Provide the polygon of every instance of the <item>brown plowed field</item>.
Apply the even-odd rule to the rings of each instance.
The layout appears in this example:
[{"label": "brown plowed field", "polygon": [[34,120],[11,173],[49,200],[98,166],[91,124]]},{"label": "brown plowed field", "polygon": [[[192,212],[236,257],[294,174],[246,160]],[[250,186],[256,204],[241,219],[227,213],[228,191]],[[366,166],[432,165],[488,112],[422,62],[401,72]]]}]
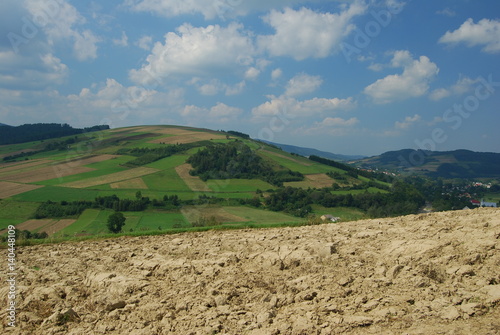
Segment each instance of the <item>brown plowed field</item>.
[{"label": "brown plowed field", "polygon": [[[245,334],[316,335],[339,334],[411,334],[495,335],[500,333],[500,209],[476,209],[465,211],[436,213],[293,228],[217,231],[172,235],[132,237],[17,248],[17,327],[6,332],[7,309],[0,309],[0,332],[11,334],[168,334]],[[5,281],[0,288],[0,304],[7,306],[8,285]],[[6,274],[6,265],[0,271],[3,279]]]},{"label": "brown plowed field", "polygon": [[44,186],[38,185],[20,184],[11,182],[1,181],[0,182],[0,199],[4,199],[12,196],[26,192],[39,188],[43,187]]}]

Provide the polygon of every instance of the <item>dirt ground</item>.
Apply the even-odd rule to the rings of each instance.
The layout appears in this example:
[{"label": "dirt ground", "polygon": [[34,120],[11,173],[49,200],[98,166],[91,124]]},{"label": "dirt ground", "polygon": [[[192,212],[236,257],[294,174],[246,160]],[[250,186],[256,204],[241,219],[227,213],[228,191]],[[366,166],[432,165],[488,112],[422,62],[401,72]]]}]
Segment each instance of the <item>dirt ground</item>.
[{"label": "dirt ground", "polygon": [[[0,308],[0,332],[16,334],[311,334],[500,334],[500,209],[474,209],[466,211],[436,213],[293,228],[207,232],[145,237],[126,237],[96,241],[25,247],[17,249],[17,327],[6,332],[6,308]],[[7,306],[7,285],[0,287],[1,306]],[[1,269],[3,278],[6,273],[5,264]]]}]

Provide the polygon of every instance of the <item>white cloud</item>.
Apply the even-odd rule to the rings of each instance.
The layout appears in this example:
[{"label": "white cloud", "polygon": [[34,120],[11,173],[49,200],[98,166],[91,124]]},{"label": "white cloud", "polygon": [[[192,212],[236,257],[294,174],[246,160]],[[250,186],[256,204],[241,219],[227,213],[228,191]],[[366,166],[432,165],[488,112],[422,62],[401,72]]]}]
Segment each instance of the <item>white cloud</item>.
[{"label": "white cloud", "polygon": [[151,50],[152,42],[152,36],[150,36],[144,35],[146,36],[142,36],[139,40],[136,41],[135,45],[139,46],[138,47],[148,51]]},{"label": "white cloud", "polygon": [[36,0],[26,0],[25,4],[26,8],[32,16],[34,23],[44,31],[47,37],[48,43],[51,46],[62,41],[69,40],[73,41],[73,49],[75,57],[81,61],[97,58],[97,43],[102,40],[87,29],[83,30],[76,27],[86,24],[85,18],[71,5],[65,0],[54,1]]},{"label": "white cloud", "polygon": [[401,121],[396,121],[395,124],[395,128],[398,129],[407,129],[413,124],[421,120],[421,116],[417,114],[416,113],[413,117],[409,117],[411,116],[406,117],[404,121],[400,122]]},{"label": "white cloud", "polygon": [[243,74],[251,67],[254,62],[253,56],[255,52],[251,38],[243,30],[243,25],[232,23],[227,27],[222,27],[218,25],[210,25],[204,28],[196,28],[188,24],[184,24],[177,29],[177,33],[171,32],[165,35],[165,43],[156,42],[151,53],[147,58],[147,63],[137,70],[130,70],[129,75],[134,82],[142,84],[150,84],[155,81],[157,82],[172,75],[207,76],[223,73],[239,73]]},{"label": "white cloud", "polygon": [[452,95],[461,95],[468,92],[472,90],[475,84],[479,82],[479,78],[473,79],[464,76],[459,79],[455,84],[448,88],[440,88],[436,89],[430,93],[429,98],[432,100],[437,101]]},{"label": "white cloud", "polygon": [[251,80],[256,80],[260,74],[261,71],[258,69],[254,67],[250,67],[246,72],[245,74],[245,78]]},{"label": "white cloud", "polygon": [[40,90],[53,85],[62,84],[68,75],[68,69],[66,65],[62,63],[60,59],[49,53],[43,54],[24,56],[17,54],[12,50],[0,52],[0,87],[12,90],[22,89],[29,90]]},{"label": "white cloud", "polygon": [[447,7],[442,10],[437,11],[436,13],[440,15],[449,16],[447,17],[452,17],[456,16],[457,13],[453,10]]},{"label": "white cloud", "polygon": [[113,39],[113,44],[124,47],[128,46],[128,37],[125,32],[126,31],[122,31],[122,35],[120,39]]},{"label": "white cloud", "polygon": [[200,93],[201,94],[207,96],[213,96],[218,94],[222,92],[227,96],[236,95],[241,93],[246,86],[246,82],[242,81],[238,83],[233,85],[229,85],[224,83],[217,79],[213,79],[206,83],[205,83],[199,78],[192,78],[188,83],[195,86]]},{"label": "white cloud", "polygon": [[270,96],[270,100],[252,109],[252,112],[254,121],[259,121],[268,117],[280,114],[286,115],[294,118],[297,117],[306,117],[328,113],[339,110],[347,110],[352,108],[356,105],[352,98],[343,99],[335,98],[331,99],[321,98],[312,98],[314,99],[300,101],[292,97],[282,96],[278,97]]},{"label": "white cloud", "polygon": [[305,94],[311,93],[317,90],[321,85],[323,81],[320,76],[313,76],[303,73],[297,75],[290,79],[287,85],[285,95],[290,96],[299,96]]},{"label": "white cloud", "polygon": [[239,116],[243,113],[242,109],[230,106],[220,102],[217,103],[217,104],[209,109],[200,107],[193,105],[188,105],[183,108],[181,114],[188,123],[192,125],[199,125],[228,123],[237,120]]},{"label": "white cloud", "polygon": [[123,3],[134,11],[143,12],[150,12],[165,17],[171,17],[189,14],[191,15],[202,14],[207,19],[213,19],[217,17],[221,19],[227,19],[234,18],[238,16],[246,15],[251,12],[260,11],[266,11],[275,8],[282,8],[286,6],[292,6],[295,4],[307,2],[320,2],[317,0],[310,1],[298,0],[269,0],[265,1],[259,0],[248,1],[240,0],[186,0],[182,1],[176,0],[125,0]]},{"label": "white cloud", "polygon": [[490,53],[500,53],[500,20],[481,19],[477,24],[473,22],[473,19],[469,18],[456,30],[452,32],[448,31],[439,40],[440,43],[454,44],[463,43],[470,47],[479,46],[477,45],[484,46],[482,51]]},{"label": "white cloud", "polygon": [[277,80],[283,75],[283,71],[279,68],[276,68],[278,69],[274,69],[271,73],[271,76],[272,80]]},{"label": "white cloud", "polygon": [[349,8],[338,14],[326,13],[319,13],[304,7],[299,10],[295,10],[290,8],[285,8],[283,12],[274,10],[264,17],[264,21],[274,28],[276,32],[274,35],[262,36],[258,37],[258,43],[261,48],[268,51],[273,56],[290,56],[297,60],[303,60],[307,58],[323,58],[328,56],[333,52],[337,50],[341,40],[352,31],[353,26],[350,22],[353,17],[364,13],[366,7],[356,0]]},{"label": "white cloud", "polygon": [[325,127],[341,127],[352,126],[358,123],[360,121],[356,118],[344,119],[337,117],[326,117],[322,122],[318,124]]},{"label": "white cloud", "polygon": [[436,64],[431,62],[428,57],[422,56],[418,59],[413,59],[408,51],[396,51],[390,65],[397,67],[403,67],[403,74],[390,75],[378,80],[364,89],[364,93],[372,97],[376,103],[384,104],[398,100],[402,100],[413,97],[418,97],[427,93],[429,89],[429,83],[437,74],[439,70]]}]

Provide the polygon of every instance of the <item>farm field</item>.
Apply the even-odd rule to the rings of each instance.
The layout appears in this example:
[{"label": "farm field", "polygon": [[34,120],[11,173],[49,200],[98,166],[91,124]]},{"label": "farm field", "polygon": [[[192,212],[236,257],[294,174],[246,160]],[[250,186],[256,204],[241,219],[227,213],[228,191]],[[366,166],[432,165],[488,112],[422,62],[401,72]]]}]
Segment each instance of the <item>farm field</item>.
[{"label": "farm field", "polygon": [[[114,212],[110,209],[88,208],[71,217],[51,217],[35,220],[34,213],[41,204],[49,201],[59,204],[82,201],[93,202],[98,197],[117,197],[122,201],[137,201],[138,196],[149,201],[147,208],[140,212],[123,211],[126,221],[123,232],[134,233],[175,229],[188,229],[203,222],[218,225],[246,226],[293,224],[303,223],[308,219],[245,205],[257,201],[264,205],[264,199],[280,188],[258,178],[250,179],[209,179],[205,181],[190,174],[191,165],[185,162],[211,143],[229,144],[237,141],[251,148],[272,166],[275,171],[291,170],[303,173],[305,180],[296,182],[284,182],[283,186],[305,189],[331,187],[333,183],[348,185],[370,181],[364,177],[355,178],[349,177],[337,181],[325,174],[333,171],[345,175],[346,171],[325,165],[300,156],[292,155],[261,142],[203,129],[175,126],[138,126],[86,134],[82,141],[68,146],[67,150],[44,151],[16,162],[0,163],[0,200],[0,216],[0,230],[11,224],[37,232],[46,231],[51,237],[64,236],[69,237],[107,234],[107,217]],[[341,217],[345,220],[357,220],[365,215],[359,210],[340,208],[329,209],[313,206],[313,213],[317,215],[328,214]],[[34,143],[0,147],[0,153],[7,155],[13,151],[28,150],[33,147],[39,148],[41,144]],[[186,150],[165,155],[165,149],[172,143],[195,143]],[[367,190],[331,191],[335,195],[386,192],[370,186]],[[183,204],[177,207],[164,207],[157,201],[164,201],[175,195]],[[154,157],[143,160],[145,165],[132,165],[142,155]],[[201,199],[209,199],[210,204],[196,205]]]}]

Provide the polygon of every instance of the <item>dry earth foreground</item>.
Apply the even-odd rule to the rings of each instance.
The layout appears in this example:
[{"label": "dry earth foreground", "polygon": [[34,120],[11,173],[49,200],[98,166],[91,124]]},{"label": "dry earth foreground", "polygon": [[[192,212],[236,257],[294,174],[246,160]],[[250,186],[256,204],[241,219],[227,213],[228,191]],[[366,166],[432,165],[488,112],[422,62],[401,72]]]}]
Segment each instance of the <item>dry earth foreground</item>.
[{"label": "dry earth foreground", "polygon": [[[9,332],[13,334],[311,334],[500,334],[500,211],[496,209],[475,209],[466,211],[446,212],[295,228],[225,231],[142,237],[124,237],[106,240],[25,247],[18,250],[18,312],[17,327]],[[6,331],[6,308],[1,308],[2,332]],[[6,306],[7,287],[1,288],[2,306]]]}]

